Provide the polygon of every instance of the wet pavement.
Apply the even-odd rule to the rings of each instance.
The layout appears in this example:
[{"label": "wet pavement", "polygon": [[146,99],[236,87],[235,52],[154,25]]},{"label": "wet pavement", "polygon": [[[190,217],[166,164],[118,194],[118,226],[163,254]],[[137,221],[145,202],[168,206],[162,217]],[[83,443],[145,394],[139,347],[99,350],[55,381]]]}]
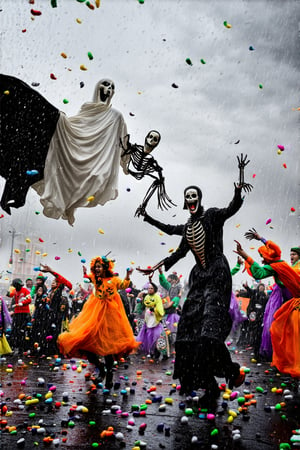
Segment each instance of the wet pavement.
[{"label": "wet pavement", "polygon": [[[273,449],[300,448],[300,429],[300,401],[297,409],[294,381],[287,376],[278,374],[267,362],[259,364],[252,360],[251,349],[242,350],[231,347],[232,358],[245,368],[246,378],[244,385],[230,392],[224,384],[216,411],[198,410],[197,397],[202,395],[201,391],[195,392],[193,397],[180,396],[177,381],[172,379],[173,358],[157,362],[140,355],[131,356],[129,360],[120,361],[115,367],[113,389],[107,391],[100,385],[94,386],[92,376],[94,367],[86,361],[77,359],[71,360],[56,358],[32,358],[28,356],[7,356],[0,359],[1,430],[0,439],[0,449],[36,448],[89,449],[93,448],[108,449],[146,449],[151,450],[220,449],[269,450]],[[218,380],[220,384],[225,380]]]}]

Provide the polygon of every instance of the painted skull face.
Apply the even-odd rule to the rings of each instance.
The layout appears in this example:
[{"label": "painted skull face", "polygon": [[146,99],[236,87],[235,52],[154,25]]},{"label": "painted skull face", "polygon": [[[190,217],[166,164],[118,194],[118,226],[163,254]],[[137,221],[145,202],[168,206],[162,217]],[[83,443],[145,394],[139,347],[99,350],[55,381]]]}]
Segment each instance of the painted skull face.
[{"label": "painted skull face", "polygon": [[145,153],[149,153],[159,144],[160,140],[161,137],[159,132],[154,130],[151,130],[147,135],[145,139],[145,144],[144,149]]},{"label": "painted skull face", "polygon": [[199,195],[196,189],[192,188],[190,188],[186,190],[185,195],[185,204],[189,210],[191,214],[195,214],[198,210],[200,204],[200,200]]},{"label": "painted skull face", "polygon": [[109,104],[114,94],[115,90],[115,86],[113,81],[108,79],[104,79],[99,81],[98,87],[97,100],[101,103]]}]

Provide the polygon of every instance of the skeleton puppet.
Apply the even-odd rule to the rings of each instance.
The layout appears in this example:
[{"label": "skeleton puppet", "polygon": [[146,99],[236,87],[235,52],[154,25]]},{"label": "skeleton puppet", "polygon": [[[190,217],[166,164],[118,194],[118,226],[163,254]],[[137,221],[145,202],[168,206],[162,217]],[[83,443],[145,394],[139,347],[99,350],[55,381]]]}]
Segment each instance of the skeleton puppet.
[{"label": "skeleton puppet", "polygon": [[[33,187],[40,196],[40,200],[44,208],[43,213],[48,217],[66,219],[72,225],[75,219],[74,213],[77,207],[93,207],[116,198],[118,194],[118,178],[121,154],[120,142],[127,133],[126,125],[121,113],[111,107],[111,99],[115,90],[114,82],[106,78],[101,80],[96,85],[92,102],[84,103],[76,116],[68,117],[45,100],[40,94],[17,78],[1,74],[0,78],[1,98],[1,123],[2,131],[0,151],[1,175],[7,180],[0,206],[10,215],[10,207],[18,208],[24,205],[29,186]],[[2,93],[9,92],[8,96]]]},{"label": "skeleton puppet", "polygon": [[244,202],[241,195],[242,189],[251,192],[252,186],[244,182],[244,168],[248,163],[247,156],[238,157],[239,179],[241,183],[235,184],[235,191],[233,199],[227,208],[210,208],[205,211],[201,203],[202,197],[201,190],[196,186],[190,186],[184,190],[184,209],[189,209],[190,217],[185,225],[167,225],[155,220],[144,212],[144,220],[170,235],[181,235],[182,239],[178,248],[172,255],[164,259],[150,269],[138,269],[146,275],[152,274],[158,267],[164,265],[166,272],[190,250],[194,255],[196,263],[190,274],[189,281],[189,289],[179,322],[175,348],[176,352],[176,358],[174,378],[179,378],[183,392],[188,393],[200,387],[206,389],[207,395],[213,397],[219,395],[215,376],[225,377],[231,385],[237,385],[237,380],[239,376],[239,366],[231,361],[230,355],[224,341],[231,330],[231,321],[229,313],[232,286],[232,282],[229,265],[223,251],[223,228],[225,221],[236,213]]},{"label": "skeleton puppet", "polygon": [[140,145],[130,143],[129,140],[130,136],[128,134],[124,140],[121,164],[125,173],[129,173],[138,180],[141,180],[145,175],[155,179],[148,189],[141,204],[137,209],[134,216],[138,216],[142,215],[150,199],[156,191],[157,195],[158,206],[161,210],[170,208],[172,206],[176,206],[168,196],[165,189],[164,178],[162,174],[162,169],[150,153],[156,148],[160,141],[161,137],[159,131],[152,130],[146,135],[144,147]]}]

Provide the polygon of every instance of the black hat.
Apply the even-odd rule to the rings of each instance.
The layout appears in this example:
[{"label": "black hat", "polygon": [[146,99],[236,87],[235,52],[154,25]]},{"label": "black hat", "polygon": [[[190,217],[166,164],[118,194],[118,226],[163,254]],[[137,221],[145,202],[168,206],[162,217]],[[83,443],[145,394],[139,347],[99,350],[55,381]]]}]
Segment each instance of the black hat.
[{"label": "black hat", "polygon": [[24,284],[20,278],[17,278],[12,281],[12,285],[15,287],[19,286],[23,286]]}]

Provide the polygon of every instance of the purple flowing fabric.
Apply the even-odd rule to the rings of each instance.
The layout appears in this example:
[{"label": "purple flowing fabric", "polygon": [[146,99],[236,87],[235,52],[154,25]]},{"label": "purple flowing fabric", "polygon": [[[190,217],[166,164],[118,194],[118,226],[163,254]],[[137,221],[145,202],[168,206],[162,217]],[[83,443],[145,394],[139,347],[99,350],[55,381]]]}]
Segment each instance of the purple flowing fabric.
[{"label": "purple flowing fabric", "polygon": [[156,343],[161,334],[163,330],[163,325],[160,323],[156,326],[152,328],[148,328],[145,322],[137,337],[136,336],[136,341],[141,342],[140,348],[139,348],[142,353],[149,354],[153,353],[155,348]]},{"label": "purple flowing fabric", "polygon": [[274,314],[284,302],[292,297],[289,291],[284,287],[280,287],[279,285],[275,284],[266,306],[264,314],[263,324],[263,328],[261,344],[260,349],[260,354],[270,360],[272,359],[272,344],[270,330],[271,325],[274,319]]},{"label": "purple flowing fabric", "polygon": [[176,333],[177,331],[177,325],[179,321],[180,317],[178,314],[174,313],[170,314],[168,314],[165,321],[167,327],[172,333]]},{"label": "purple flowing fabric", "polygon": [[[0,295],[0,300],[2,309],[2,313],[0,315],[0,326],[2,326],[5,328],[7,328],[10,324],[11,326],[12,321],[11,317],[8,311],[8,309],[6,303],[2,298]],[[4,319],[4,324],[2,324],[2,316]]]},{"label": "purple flowing fabric", "polygon": [[234,333],[237,329],[240,324],[246,320],[248,320],[246,315],[242,314],[239,308],[238,302],[234,293],[232,291],[231,296],[231,298],[229,310],[229,313],[232,320],[232,324],[231,333]]}]

